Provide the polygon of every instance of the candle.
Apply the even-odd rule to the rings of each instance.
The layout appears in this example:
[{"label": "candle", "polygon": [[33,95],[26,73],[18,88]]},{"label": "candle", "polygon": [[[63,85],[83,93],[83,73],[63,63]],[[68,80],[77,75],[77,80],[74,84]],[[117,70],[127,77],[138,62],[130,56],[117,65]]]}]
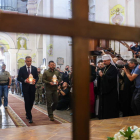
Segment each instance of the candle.
[{"label": "candle", "polygon": [[53,83],[56,84],[57,78],[57,76],[55,74],[52,79]]},{"label": "candle", "polygon": [[33,81],[33,75],[31,73],[29,76],[29,81],[31,85]]}]

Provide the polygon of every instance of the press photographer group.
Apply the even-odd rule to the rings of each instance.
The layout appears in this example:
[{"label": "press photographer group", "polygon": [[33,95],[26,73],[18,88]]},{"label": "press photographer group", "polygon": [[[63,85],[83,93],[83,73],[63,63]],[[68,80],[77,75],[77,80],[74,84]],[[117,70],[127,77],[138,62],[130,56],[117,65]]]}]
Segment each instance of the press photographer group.
[{"label": "press photographer group", "polygon": [[94,55],[103,57],[98,62],[96,67],[93,61],[91,64],[93,68],[94,66],[96,70],[96,80],[94,81],[95,101],[95,114],[99,119],[103,119],[114,118],[122,116],[125,117],[125,116],[140,115],[140,66],[136,58],[132,58],[129,60],[124,60],[119,56],[115,56],[110,52],[112,51],[105,50],[102,50],[98,51],[92,51],[91,54]]}]

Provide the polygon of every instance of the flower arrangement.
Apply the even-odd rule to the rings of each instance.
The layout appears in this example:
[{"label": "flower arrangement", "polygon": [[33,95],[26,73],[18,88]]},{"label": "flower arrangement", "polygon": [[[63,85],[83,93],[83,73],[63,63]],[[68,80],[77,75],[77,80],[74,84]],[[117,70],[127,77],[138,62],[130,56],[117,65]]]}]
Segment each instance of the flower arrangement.
[{"label": "flower arrangement", "polygon": [[114,135],[114,137],[108,137],[108,139],[106,140],[140,140],[140,128],[139,128],[136,126],[131,126],[126,129],[126,128],[121,129],[119,132]]}]

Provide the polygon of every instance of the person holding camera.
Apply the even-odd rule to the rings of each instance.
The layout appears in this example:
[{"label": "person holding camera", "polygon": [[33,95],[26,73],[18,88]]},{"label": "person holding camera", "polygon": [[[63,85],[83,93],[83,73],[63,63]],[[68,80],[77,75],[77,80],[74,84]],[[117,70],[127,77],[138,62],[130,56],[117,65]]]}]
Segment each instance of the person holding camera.
[{"label": "person holding camera", "polygon": [[[140,65],[138,65],[138,63],[136,59],[133,58],[129,60],[128,63],[128,67],[130,68],[123,67],[125,68],[123,68],[127,76],[130,81],[134,81],[135,79],[135,89],[132,97],[132,101],[131,105],[134,115],[140,115]],[[130,70],[132,70],[131,74],[130,71]]]},{"label": "person holding camera", "polygon": [[60,84],[58,87],[59,99],[60,99],[58,103],[57,110],[65,110],[69,107],[70,99],[70,92],[68,88],[68,83],[66,82],[64,82],[62,86],[62,90]]}]

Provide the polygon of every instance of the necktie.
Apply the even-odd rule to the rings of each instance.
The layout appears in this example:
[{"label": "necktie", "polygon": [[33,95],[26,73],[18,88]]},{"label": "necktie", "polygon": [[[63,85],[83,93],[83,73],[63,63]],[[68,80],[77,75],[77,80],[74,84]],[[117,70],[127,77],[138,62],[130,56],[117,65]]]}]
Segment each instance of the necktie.
[{"label": "necktie", "polygon": [[30,67],[28,67],[28,73],[30,76]]}]

